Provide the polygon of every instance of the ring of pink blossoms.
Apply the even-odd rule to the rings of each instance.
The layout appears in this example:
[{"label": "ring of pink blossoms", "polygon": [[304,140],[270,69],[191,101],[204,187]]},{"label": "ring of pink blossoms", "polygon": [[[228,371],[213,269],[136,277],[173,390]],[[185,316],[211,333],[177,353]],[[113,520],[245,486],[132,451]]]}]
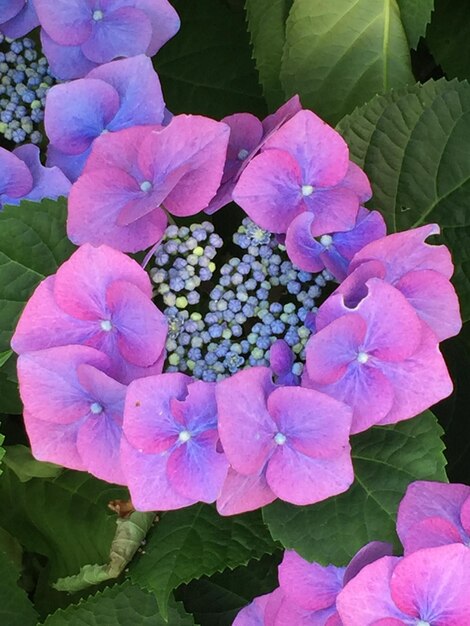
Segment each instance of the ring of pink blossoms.
[{"label": "ring of pink blossoms", "polygon": [[[427,237],[440,232],[436,224],[386,236],[380,216],[362,206],[372,196],[366,175],[349,160],[349,149],[340,135],[294,98],[262,123],[250,114],[237,114],[219,122],[200,116],[180,115],[163,122],[163,100],[157,118],[140,127],[116,122],[130,101],[125,95],[117,66],[130,61],[117,61],[85,81],[102,96],[102,106],[91,135],[81,136],[77,125],[56,136],[60,151],[89,152],[82,174],[73,185],[69,196],[68,235],[80,248],[51,276],[40,284],[25,307],[11,343],[18,355],[18,373],[26,426],[35,457],[91,473],[105,480],[128,485],[134,505],[138,510],[171,510],[199,502],[216,502],[220,514],[228,515],[258,508],[279,498],[298,505],[310,505],[347,491],[354,479],[349,436],[369,428],[412,418],[451,393],[452,385],[438,343],[459,332],[461,324],[457,297],[449,280],[454,269],[447,248],[426,243]],[[217,211],[233,198],[256,224],[278,235],[292,261],[303,271],[329,270],[341,284],[308,320],[314,332],[307,344],[304,374],[299,384],[287,384],[280,374],[290,357],[283,348],[273,354],[272,367],[251,367],[216,383],[202,382],[179,372],[164,373],[167,322],[153,302],[148,273],[126,254],[159,245],[171,214],[176,218]],[[60,86],[51,90],[51,104],[59,94]],[[113,132],[102,132],[115,119]]]}]

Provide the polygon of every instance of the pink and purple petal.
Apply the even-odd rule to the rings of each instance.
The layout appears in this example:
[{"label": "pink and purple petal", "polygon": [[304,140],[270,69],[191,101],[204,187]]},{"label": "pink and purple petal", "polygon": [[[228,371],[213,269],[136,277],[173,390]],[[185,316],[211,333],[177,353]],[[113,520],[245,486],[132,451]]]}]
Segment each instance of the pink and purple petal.
[{"label": "pink and purple petal", "polygon": [[271,134],[279,129],[284,123],[290,119],[297,113],[303,109],[298,95],[294,95],[275,112],[264,119],[262,123],[265,139],[267,139]]},{"label": "pink and purple petal", "polygon": [[77,448],[88,472],[102,480],[117,484],[127,484],[121,468],[120,453],[120,443],[122,435],[122,431],[116,420],[116,416],[108,412],[105,407],[102,413],[97,415],[91,414],[79,429],[77,439]]},{"label": "pink and purple petal", "polygon": [[361,571],[366,566],[385,556],[393,556],[393,547],[391,544],[384,542],[374,541],[367,544],[361,548],[351,560],[344,573],[343,585],[345,585]]},{"label": "pink and purple petal", "polygon": [[243,475],[238,473],[230,466],[220,494],[217,500],[217,510],[220,515],[225,516],[234,515],[258,509],[273,502],[276,498],[266,481],[265,473],[263,467],[259,472],[249,475]]},{"label": "pink and purple petal", "polygon": [[37,202],[45,198],[49,198],[56,199],[61,196],[68,196],[71,185],[70,181],[58,167],[47,167],[42,166],[39,156],[39,148],[34,145],[22,145],[12,152],[26,164],[33,178],[33,186],[30,192],[25,195],[24,198],[33,201]]},{"label": "pink and purple petal", "polygon": [[90,35],[92,28],[93,3],[88,0],[75,0],[73,3],[68,0],[35,0],[35,5],[41,25],[51,38],[61,45],[77,45],[83,43]]},{"label": "pink and purple petal", "polygon": [[43,51],[46,56],[53,75],[62,80],[71,80],[81,78],[98,65],[88,59],[83,53],[80,45],[60,45],[48,36],[45,30],[41,28],[41,42]]},{"label": "pink and purple petal", "polygon": [[[2,7],[0,11],[1,18],[3,22],[0,25],[1,32],[7,37],[14,39],[22,37],[27,34],[39,25],[38,17],[33,2],[36,0],[23,0],[21,10],[13,16],[7,21],[3,21],[8,19],[4,15]],[[11,3],[16,7],[18,2]],[[8,0],[9,4],[12,0]]]},{"label": "pink and purple petal", "polygon": [[5,149],[0,147],[0,167],[2,174],[0,182],[0,203],[4,202],[2,196],[6,196],[17,199],[26,195],[31,191],[33,184],[33,177],[27,165],[17,156],[11,152]]},{"label": "pink and purple petal", "polygon": [[152,29],[151,41],[145,53],[150,57],[154,56],[162,46],[178,32],[180,27],[180,20],[178,14],[168,0],[135,0],[134,4],[135,8],[143,11],[150,21]]},{"label": "pink and purple petal", "polygon": [[264,367],[257,367],[242,371],[222,381],[216,388],[216,393],[219,416],[219,432],[223,448],[230,463],[237,472],[247,475],[254,474],[261,470],[269,456],[275,448],[274,437],[276,433],[276,425],[269,413],[266,406],[267,398],[274,389],[271,370]]},{"label": "pink and purple petal", "polygon": [[312,224],[314,220],[314,216],[311,212],[307,211],[297,216],[290,224],[287,230],[285,243],[288,256],[295,265],[303,270],[311,272],[320,272],[325,266],[320,254],[324,251],[324,246],[319,243],[313,236],[311,232]]},{"label": "pink and purple petal", "polygon": [[311,225],[311,233],[315,237],[330,233],[341,231],[348,231],[355,227],[359,206],[359,201],[357,197],[351,190],[337,186],[332,188],[324,189],[319,188],[313,190],[312,194],[305,198],[305,203],[307,208],[313,215],[314,219]]},{"label": "pink and purple petal", "polygon": [[[47,152],[47,159],[46,163],[48,167],[56,167],[62,171],[73,184],[81,174],[91,151],[91,146],[89,149],[78,155],[69,155],[62,152],[50,144],[48,145]],[[94,142],[92,144],[93,147]]]},{"label": "pink and purple petal", "polygon": [[26,0],[0,0],[0,13],[2,21],[2,29],[3,27],[3,23],[8,21],[12,18],[16,16],[23,8]]}]

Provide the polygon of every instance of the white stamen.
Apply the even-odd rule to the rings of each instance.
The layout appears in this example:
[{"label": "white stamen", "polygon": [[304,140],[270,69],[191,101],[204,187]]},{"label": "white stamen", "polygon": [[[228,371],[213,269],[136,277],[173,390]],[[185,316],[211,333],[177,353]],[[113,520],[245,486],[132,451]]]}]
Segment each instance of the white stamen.
[{"label": "white stamen", "polygon": [[152,182],[148,181],[143,181],[140,185],[140,187],[141,191],[145,192],[149,192],[153,187],[153,186]]},{"label": "white stamen", "polygon": [[429,622],[421,620],[420,619],[417,623],[416,621],[416,626],[431,626],[431,624]]},{"label": "white stamen", "polygon": [[279,432],[275,435],[274,440],[277,445],[284,445],[286,441],[286,436],[283,434]]},{"label": "white stamen", "polygon": [[189,432],[190,431],[184,430],[179,433],[179,437],[178,438],[180,442],[185,443],[189,441],[191,437],[191,433]]},{"label": "white stamen", "polygon": [[108,332],[112,330],[113,326],[110,320],[103,320],[100,322],[100,326],[103,331]]},{"label": "white stamen", "polygon": [[357,354],[357,361],[361,364],[366,364],[369,359],[369,355],[365,352],[362,351]]},{"label": "white stamen", "polygon": [[314,187],[311,185],[303,185],[301,189],[302,193],[303,196],[306,197],[311,196],[314,191]]},{"label": "white stamen", "polygon": [[322,235],[320,239],[320,244],[324,246],[325,248],[329,248],[333,242],[333,239],[331,235]]},{"label": "white stamen", "polygon": [[98,415],[103,412],[103,408],[98,402],[94,402],[90,407],[90,410],[93,414]]},{"label": "white stamen", "polygon": [[238,159],[242,161],[246,159],[249,154],[249,151],[245,149],[241,149],[238,154]]},{"label": "white stamen", "polygon": [[99,21],[103,19],[104,15],[102,11],[100,10],[96,10],[93,12],[93,16],[92,16],[94,21]]}]

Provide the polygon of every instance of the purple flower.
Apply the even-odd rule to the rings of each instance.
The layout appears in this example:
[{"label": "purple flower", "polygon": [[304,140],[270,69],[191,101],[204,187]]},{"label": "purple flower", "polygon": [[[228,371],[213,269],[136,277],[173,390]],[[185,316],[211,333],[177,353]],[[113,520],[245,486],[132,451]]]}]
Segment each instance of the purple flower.
[{"label": "purple flower", "polygon": [[122,445],[122,462],[134,505],[139,510],[170,510],[190,505],[198,501],[214,502],[220,491],[227,473],[228,465],[224,454],[218,450],[217,411],[215,396],[215,384],[198,381],[193,382],[190,377],[179,373],[168,373],[133,382],[129,387],[126,399],[123,429],[126,437]]},{"label": "purple flower", "polygon": [[246,113],[235,114],[224,118],[221,121],[230,127],[230,134],[224,171],[219,190],[204,212],[212,214],[227,204],[232,201],[232,194],[240,174],[249,162],[260,149],[271,134],[296,113],[301,110],[299,96],[295,96],[262,122],[252,114]]},{"label": "purple flower", "polygon": [[452,392],[452,384],[435,335],[418,317],[414,309],[399,291],[380,279],[372,278],[366,282],[367,295],[354,307],[348,307],[342,294],[332,295],[321,308],[316,320],[317,332],[310,338],[306,348],[306,374],[302,384],[328,394],[353,408],[352,434],[358,433],[374,425],[390,424],[413,417]]},{"label": "purple flower", "polygon": [[122,418],[126,388],[108,375],[112,365],[106,355],[93,348],[84,346],[62,346],[21,355],[18,360],[18,373],[20,393],[24,406],[25,423],[34,456],[40,460],[57,463],[73,469],[84,470],[106,481],[124,484],[124,478],[120,467],[119,452]]},{"label": "purple flower", "polygon": [[42,26],[42,44],[52,70],[57,77],[66,80],[82,77],[92,68],[120,57],[132,57],[142,54],[152,56],[179,30],[180,22],[176,12],[166,0],[35,0],[36,9]]},{"label": "purple flower", "polygon": [[355,225],[351,230],[323,235],[317,239],[312,235],[312,226],[315,220],[314,214],[307,212],[303,213],[291,223],[287,231],[285,244],[289,257],[296,266],[306,271],[318,272],[326,268],[340,281],[346,278],[349,264],[354,255],[367,244],[386,235],[386,225],[380,213],[376,211],[371,212],[360,206]]},{"label": "purple flower", "polygon": [[0,33],[12,39],[22,37],[38,26],[39,22],[34,5],[33,0],[0,0]]},{"label": "purple flower", "polygon": [[245,511],[258,507],[258,501],[250,496],[250,490],[257,494],[264,488],[264,480],[272,492],[271,501],[275,496],[295,504],[312,504],[346,491],[353,481],[353,472],[350,455],[349,436],[351,412],[345,405],[329,397],[300,387],[278,387],[272,383],[271,370],[264,367],[255,367],[241,372],[219,383],[216,391],[219,414],[219,429],[222,446],[233,469],[239,474],[253,480],[244,498],[238,498]]},{"label": "purple flower", "polygon": [[453,272],[453,266],[448,249],[442,245],[437,246],[425,243],[426,238],[440,232],[438,225],[431,224],[419,228],[387,236],[368,244],[354,256],[349,269],[349,275],[336,292],[344,295],[346,301],[352,306],[362,298],[365,292],[365,284],[368,278],[375,276],[383,279],[396,287],[414,307],[418,315],[433,331],[440,341],[455,335],[460,331],[462,325],[457,295],[449,280]]},{"label": "purple flower", "polygon": [[462,545],[456,544],[417,551],[403,558],[387,557],[378,560],[362,569],[345,587],[340,593],[337,600],[337,607],[344,626],[399,626],[404,624],[411,626],[463,626],[468,623],[470,612],[470,550]]},{"label": "purple flower", "polygon": [[284,599],[284,595],[281,589],[278,588],[272,592],[256,598],[248,605],[241,610],[234,621],[232,626],[276,626],[277,622],[276,620],[279,608]]},{"label": "purple flower", "polygon": [[11,342],[13,349],[19,354],[64,345],[81,344],[97,348],[108,355],[113,365],[112,375],[125,384],[136,377],[162,372],[167,326],[165,318],[151,300],[152,288],[148,275],[137,263],[125,255],[105,246],[98,248],[86,245],[77,250],[58,270],[55,275],[47,278],[38,286],[24,309]]},{"label": "purple flower", "polygon": [[304,110],[297,113],[268,138],[262,148],[262,152],[251,161],[242,173],[233,193],[233,198],[256,223],[272,232],[285,233],[295,218],[308,211],[315,215],[311,230],[314,237],[333,232],[350,230],[354,227],[360,203],[369,199],[371,195],[370,186],[365,175],[357,166],[350,164],[347,145],[338,133],[310,111]]},{"label": "purple flower", "polygon": [[67,196],[71,186],[70,182],[60,169],[56,167],[45,168],[40,162],[38,147],[33,145],[24,145],[10,152],[0,147],[0,167],[2,174],[0,182],[0,210],[3,205],[17,205],[23,200],[39,201],[45,198],[55,199],[61,196]]},{"label": "purple flower", "polygon": [[129,59],[123,59],[109,63],[91,71],[85,78],[64,84],[54,86],[47,94],[45,113],[45,128],[50,142],[48,154],[48,163],[59,165],[74,180],[79,176],[88,157],[94,140],[107,131],[116,131],[133,126],[161,124],[164,120],[165,106],[159,80],[148,57],[142,55]]},{"label": "purple flower", "polygon": [[218,188],[222,174],[227,146],[229,130],[226,125],[204,117],[180,115],[173,118],[168,127],[135,127],[100,137],[95,143],[83,174],[71,189],[67,227],[70,240],[79,244],[87,242],[97,245],[104,243],[126,252],[136,252],[157,243],[163,234],[167,224],[167,212],[180,217],[194,215],[206,207]]},{"label": "purple flower", "polygon": [[470,547],[470,487],[462,484],[448,484],[436,482],[416,481],[408,486],[407,492],[400,504],[397,521],[397,532],[404,547],[405,555],[420,549],[455,543],[462,543]]}]

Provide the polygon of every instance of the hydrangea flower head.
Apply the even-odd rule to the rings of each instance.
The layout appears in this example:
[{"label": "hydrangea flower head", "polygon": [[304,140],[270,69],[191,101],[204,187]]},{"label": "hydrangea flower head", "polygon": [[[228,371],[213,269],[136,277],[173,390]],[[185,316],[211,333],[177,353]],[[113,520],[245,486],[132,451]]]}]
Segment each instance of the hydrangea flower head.
[{"label": "hydrangea flower head", "polygon": [[338,596],[337,607],[344,626],[398,626],[402,625],[417,626],[463,626],[467,623],[470,612],[470,549],[460,544],[454,544],[433,548],[420,550],[402,558],[386,556],[363,568],[345,587]]},{"label": "hydrangea flower head", "polygon": [[[255,489],[264,479],[272,492],[271,500],[277,497],[295,504],[311,504],[345,491],[354,480],[349,448],[350,410],[333,398],[298,387],[277,387],[273,384],[271,370],[262,366],[240,372],[217,385],[217,402],[219,413],[219,430],[222,445],[233,470],[241,476],[250,477],[254,484],[248,483],[247,491]],[[255,509],[259,502],[245,497],[245,510]]]},{"label": "hydrangea flower head", "polygon": [[47,278],[39,285],[24,309],[11,342],[13,349],[20,354],[52,347],[76,344],[91,346],[106,353],[112,361],[113,367],[112,374],[122,382],[126,383],[138,376],[160,372],[163,364],[167,324],[163,315],[151,301],[152,290],[148,276],[138,264],[128,257],[106,246],[98,248],[87,245],[80,248],[60,267],[55,275]]},{"label": "hydrangea flower head", "polygon": [[426,238],[439,233],[439,227],[434,223],[415,229],[385,236],[364,246],[352,259],[348,276],[338,289],[336,293],[342,293],[350,304],[357,303],[364,294],[367,279],[374,276],[384,279],[398,289],[414,307],[418,315],[433,331],[440,341],[455,335],[460,331],[462,323],[460,315],[458,298],[454,288],[449,280],[453,272],[453,266],[448,249],[442,245],[430,245],[425,242]]},{"label": "hydrangea flower head", "polygon": [[55,199],[61,196],[67,196],[72,184],[58,167],[42,167],[39,156],[39,148],[31,144],[18,147],[11,152],[0,147],[0,167],[2,174],[0,182],[0,210],[3,205],[17,205],[23,200],[39,201],[45,198]]},{"label": "hydrangea flower head", "polygon": [[215,399],[215,384],[201,381],[192,381],[190,377],[179,373],[169,373],[135,381],[130,385],[127,393],[123,427],[126,439],[122,443],[122,461],[134,505],[140,510],[167,510],[187,506],[198,501],[214,502],[220,491],[229,466],[224,455],[218,448],[217,411]]},{"label": "hydrangea flower head", "polygon": [[470,487],[462,484],[449,484],[436,482],[416,481],[409,485],[405,495],[400,504],[397,521],[397,532],[404,547],[405,555],[420,549],[455,543],[461,543],[470,547]]},{"label": "hydrangea flower head", "polygon": [[107,356],[95,349],[87,346],[62,346],[20,355],[18,362],[18,373],[20,393],[24,406],[25,423],[34,456],[40,460],[57,463],[73,469],[84,470],[106,481],[124,484],[124,479],[120,465],[119,454],[122,418],[126,388],[108,375],[113,366]]},{"label": "hydrangea flower head", "polygon": [[178,217],[194,215],[206,207],[218,188],[222,174],[230,129],[226,125],[201,116],[180,115],[173,118],[167,127],[135,127],[100,137],[95,143],[83,174],[71,189],[67,227],[70,240],[80,244],[87,242],[97,245],[104,243],[126,252],[143,250],[159,241],[163,235],[167,224],[166,211]]},{"label": "hydrangea flower head", "polygon": [[296,217],[309,210],[314,216],[311,230],[314,237],[333,232],[350,230],[354,227],[360,203],[369,199],[371,195],[369,182],[360,169],[349,161],[349,152],[346,144],[338,133],[310,111],[304,110],[296,114],[269,137],[263,145],[261,153],[252,160],[243,171],[235,188],[233,198],[258,225],[277,233],[285,233]]},{"label": "hydrangea flower head", "polygon": [[133,126],[163,124],[165,112],[165,105],[158,77],[153,68],[151,60],[143,54],[133,58],[117,60],[94,69],[85,78],[54,86],[47,94],[45,117],[45,127],[50,143],[48,151],[48,162],[60,166],[74,180],[79,176],[89,154],[91,146],[96,138],[109,131],[113,132]]},{"label": "hydrangea flower head", "polygon": [[72,79],[82,77],[92,68],[120,57],[133,57],[143,53],[151,57],[179,30],[180,22],[176,12],[167,0],[72,0],[35,0],[36,9],[42,26],[42,44],[54,72],[60,79]]},{"label": "hydrangea flower head", "polygon": [[39,25],[39,21],[36,12],[33,0],[0,0],[0,32],[6,36],[13,39],[24,36]]},{"label": "hydrangea flower head", "polygon": [[348,307],[342,294],[333,295],[327,300],[325,309],[320,308],[316,321],[317,332],[308,340],[305,385],[319,390],[346,403],[354,409],[352,433],[360,432],[375,424],[388,424],[411,418],[451,393],[452,385],[444,360],[438,348],[438,340],[432,332],[418,317],[414,309],[397,289],[377,278],[371,278],[366,282],[367,294],[355,307]]},{"label": "hydrangea flower head", "polygon": [[305,212],[295,219],[289,227],[286,234],[286,248],[290,259],[301,269],[311,272],[318,272],[325,268],[329,270],[338,280],[343,280],[347,276],[349,264],[353,257],[358,252],[367,244],[386,235],[386,225],[380,213],[376,211],[369,211],[363,207],[360,207],[354,227],[347,231],[328,234],[315,238],[312,233],[312,227],[315,221],[315,215],[309,212]]}]

